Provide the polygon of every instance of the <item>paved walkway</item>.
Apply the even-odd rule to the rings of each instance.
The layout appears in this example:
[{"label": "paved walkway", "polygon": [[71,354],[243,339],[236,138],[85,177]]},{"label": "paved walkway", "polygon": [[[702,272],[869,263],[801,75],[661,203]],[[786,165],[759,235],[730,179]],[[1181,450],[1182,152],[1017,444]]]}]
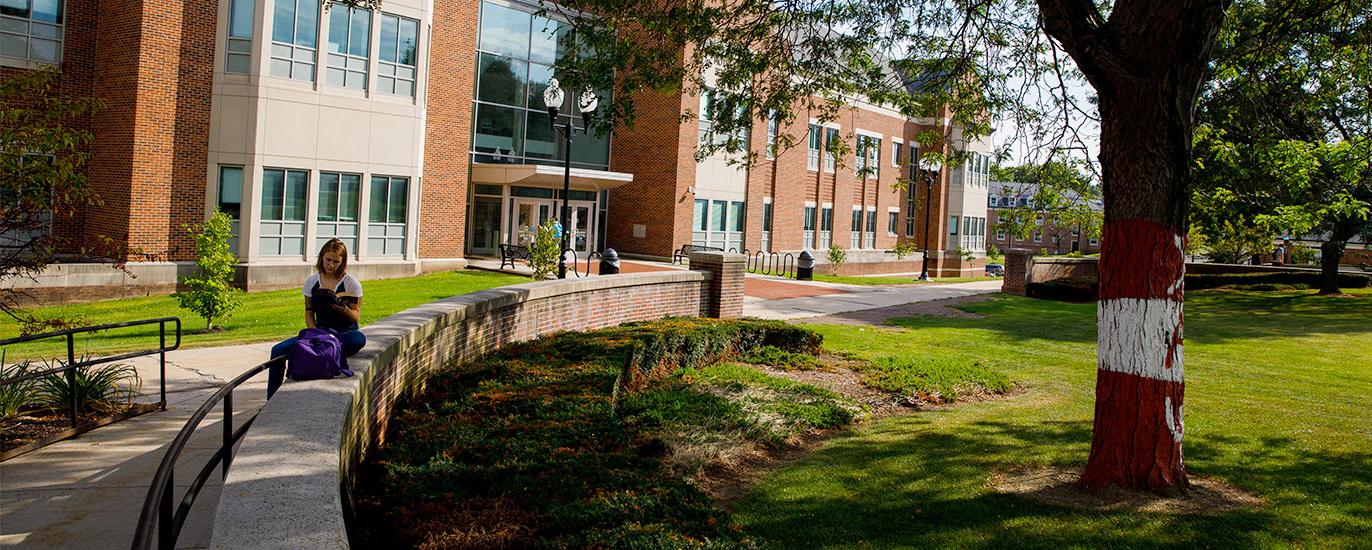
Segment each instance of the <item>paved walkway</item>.
[{"label": "paved walkway", "polygon": [[[166,451],[166,446],[193,413],[218,387],[267,358],[272,342],[224,347],[180,350],[169,353],[167,371],[168,411],[151,413],[116,423],[0,463],[0,547],[53,549],[80,548],[124,548],[129,544],[152,477]],[[188,484],[217,448],[222,431],[218,409],[205,419],[176,468],[177,503]],[[212,519],[222,480],[217,473],[210,477],[187,521],[178,548],[207,548]],[[234,393],[235,427],[265,404],[266,377],[262,374],[242,386]],[[132,359],[143,378],[145,401],[156,402],[159,376],[157,356]]]},{"label": "paved walkway", "polygon": [[[128,545],[152,476],[165,453],[165,444],[176,434],[188,418],[219,386],[266,359],[272,343],[177,350],[168,355],[168,412],[156,412],[119,422],[0,464],[0,547],[43,548],[118,548]],[[915,302],[999,291],[1000,280],[959,284],[870,287],[796,281],[749,275],[746,281],[745,315],[777,319],[795,319],[867,310]],[[221,430],[218,409],[206,419],[177,468],[177,486],[182,491],[218,446]],[[189,517],[178,548],[203,548],[208,545],[221,479],[213,474]],[[235,427],[264,404],[266,377],[263,373],[235,391]],[[158,373],[156,356],[134,360],[144,380],[145,401],[156,401]],[[665,264],[624,262],[644,270],[673,269]]]}]

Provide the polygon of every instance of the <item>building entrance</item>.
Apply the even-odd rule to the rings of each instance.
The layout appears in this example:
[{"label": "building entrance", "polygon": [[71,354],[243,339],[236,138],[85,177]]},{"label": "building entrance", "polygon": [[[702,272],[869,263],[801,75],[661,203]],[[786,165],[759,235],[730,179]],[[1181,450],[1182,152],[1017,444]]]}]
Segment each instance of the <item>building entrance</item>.
[{"label": "building entrance", "polygon": [[[511,199],[512,203],[511,227],[509,233],[513,244],[528,246],[532,244],[538,227],[557,215],[562,202],[554,199],[543,199],[516,197]],[[592,251],[596,242],[599,225],[596,218],[599,214],[594,201],[574,201],[570,201],[571,215],[571,222],[562,221],[563,231],[570,231],[568,246],[583,258]]]}]

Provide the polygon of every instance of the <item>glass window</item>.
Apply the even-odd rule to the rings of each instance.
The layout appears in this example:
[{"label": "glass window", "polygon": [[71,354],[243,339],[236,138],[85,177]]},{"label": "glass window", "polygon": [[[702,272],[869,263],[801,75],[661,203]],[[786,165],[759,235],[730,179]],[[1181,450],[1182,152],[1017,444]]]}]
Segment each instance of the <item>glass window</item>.
[{"label": "glass window", "polygon": [[54,64],[61,62],[62,45],[64,37],[63,12],[63,0],[0,0],[0,56]]},{"label": "glass window", "polygon": [[707,218],[707,214],[709,207],[709,200],[697,199],[694,202],[694,220],[693,227],[699,231],[708,231]]},{"label": "glass window", "polygon": [[730,207],[729,220],[730,230],[737,232],[740,232],[744,230],[744,202],[731,202]]},{"label": "glass window", "polygon": [[526,12],[492,3],[483,3],[481,17],[480,50],[527,59],[530,47],[530,29],[533,16]]},{"label": "glass window", "polygon": [[[514,162],[516,157],[521,155],[522,137],[524,110],[483,104],[477,106],[476,112],[475,135],[473,147],[476,152],[491,153],[495,162]],[[506,159],[506,154],[512,158]]]},{"label": "glass window", "polygon": [[317,0],[275,0],[271,54],[271,75],[280,77],[313,82],[316,59],[318,14],[319,6]]},{"label": "glass window", "polygon": [[714,231],[724,231],[726,228],[726,217],[727,201],[713,201],[712,208],[710,212],[710,228]]},{"label": "glass window", "polygon": [[366,89],[368,77],[369,49],[371,30],[371,10],[348,8],[338,5],[330,9],[330,28],[328,40],[328,68],[326,74],[326,82],[334,86],[361,89]]},{"label": "glass window", "polygon": [[[532,20],[532,37],[529,49],[529,58],[534,61],[551,65],[570,51],[574,45],[570,25],[556,20],[535,16]],[[508,55],[522,55],[522,52],[513,52]]]},{"label": "glass window", "polygon": [[812,170],[818,170],[818,163],[821,147],[821,131],[819,126],[809,124],[808,139],[807,164],[807,169]]},{"label": "glass window", "polygon": [[220,166],[217,206],[218,210],[225,212],[231,219],[240,219],[243,183],[243,168],[239,166]]},{"label": "glass window", "polygon": [[377,87],[379,91],[389,94],[408,97],[414,97],[417,68],[417,55],[418,21],[393,15],[382,13],[380,21],[380,43],[378,55],[378,64]]},{"label": "glass window", "polygon": [[228,31],[226,47],[225,71],[233,73],[246,73],[250,72],[251,46],[253,32],[254,16],[253,11],[256,0],[230,0],[230,7]]},{"label": "glass window", "polygon": [[[482,53],[480,57],[478,73],[478,84],[477,97],[479,101],[521,107],[525,105],[528,65],[526,62]],[[544,123],[547,119],[545,114]]]},{"label": "glass window", "polygon": [[779,128],[779,121],[778,114],[774,109],[768,113],[767,126],[766,154],[768,158],[774,158],[777,152],[776,145]]}]

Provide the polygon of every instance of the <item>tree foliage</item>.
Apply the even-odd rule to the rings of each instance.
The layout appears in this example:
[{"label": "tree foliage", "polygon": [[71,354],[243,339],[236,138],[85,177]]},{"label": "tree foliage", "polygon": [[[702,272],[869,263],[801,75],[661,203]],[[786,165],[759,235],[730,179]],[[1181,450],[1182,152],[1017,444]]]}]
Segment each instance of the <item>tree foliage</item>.
[{"label": "tree foliage", "polygon": [[193,234],[195,239],[197,274],[181,278],[181,283],[186,289],[172,295],[182,308],[189,309],[206,320],[206,331],[213,329],[214,319],[225,320],[242,304],[243,291],[234,286],[234,266],[239,262],[230,249],[228,241],[231,237],[231,220],[224,212],[216,211],[209,220],[197,226],[187,226],[187,231]]},{"label": "tree foliage", "polygon": [[[1247,253],[1249,244],[1270,252],[1272,235],[1282,233],[1295,237],[1310,235],[1324,241],[1326,290],[1337,291],[1336,267],[1348,240],[1359,234],[1372,234],[1372,0],[1295,0],[1279,3],[1256,0],[1240,0],[1230,8],[1234,21],[1221,36],[1212,79],[1202,98],[1196,148],[1197,210],[1195,220],[1204,230],[1225,256]],[[1267,234],[1266,242],[1257,247],[1258,234]]]},{"label": "tree foliage", "polygon": [[[62,243],[52,229],[54,223],[69,218],[82,208],[101,205],[100,199],[87,184],[82,168],[88,158],[86,147],[93,135],[78,124],[102,107],[102,102],[91,98],[67,97],[58,93],[57,82],[59,74],[54,67],[23,72],[0,79],[0,281],[18,277],[34,277],[55,260],[55,254]],[[44,328],[61,328],[72,323],[70,319],[39,319],[18,309],[13,295],[0,292],[0,310],[24,324],[24,333],[37,332]]]}]

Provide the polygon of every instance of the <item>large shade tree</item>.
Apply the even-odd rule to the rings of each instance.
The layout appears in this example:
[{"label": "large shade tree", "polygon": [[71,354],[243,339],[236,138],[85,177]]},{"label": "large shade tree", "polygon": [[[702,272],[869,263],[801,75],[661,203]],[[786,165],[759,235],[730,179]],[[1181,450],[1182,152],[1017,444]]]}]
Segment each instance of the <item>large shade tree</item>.
[{"label": "large shade tree", "polygon": [[[1322,239],[1322,293],[1338,293],[1338,265],[1349,240],[1358,235],[1372,236],[1372,95],[1372,0],[1293,0],[1275,5],[1255,0],[1240,0],[1230,9],[1235,22],[1222,34],[1216,56],[1214,77],[1202,97],[1197,145],[1197,198],[1203,207],[1196,218],[1212,236],[1255,234],[1256,250],[1241,250],[1238,255],[1270,252],[1276,231]],[[1223,241],[1242,243],[1246,239],[1230,239]]]}]

